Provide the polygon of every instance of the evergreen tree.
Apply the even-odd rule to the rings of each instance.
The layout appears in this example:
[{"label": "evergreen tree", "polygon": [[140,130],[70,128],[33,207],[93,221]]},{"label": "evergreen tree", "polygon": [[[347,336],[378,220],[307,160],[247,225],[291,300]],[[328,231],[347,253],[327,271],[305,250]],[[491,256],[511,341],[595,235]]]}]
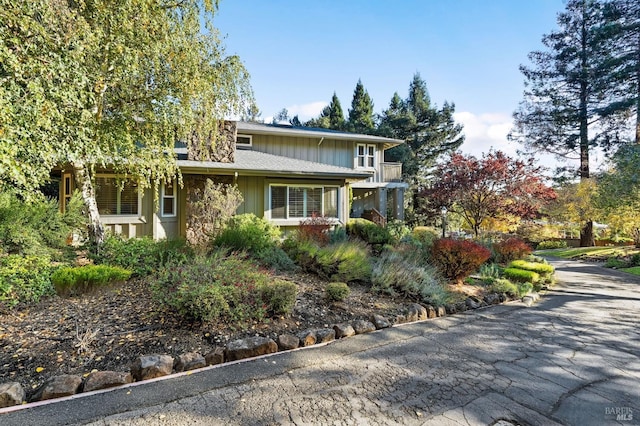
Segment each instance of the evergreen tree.
[{"label": "evergreen tree", "polygon": [[305,123],[305,126],[331,129],[336,130],[345,130],[345,123],[344,114],[339,99],[334,91],[330,104],[324,108],[319,117],[312,119]]},{"label": "evergreen tree", "polygon": [[604,148],[610,149],[612,144],[620,144],[619,130],[629,124],[633,129],[632,136],[636,144],[640,144],[640,3],[636,0],[613,0],[604,4],[603,11],[603,20],[601,31],[604,50],[607,54],[604,73],[607,79],[606,96],[606,103],[598,112],[606,121],[612,130],[613,135],[604,140]]},{"label": "evergreen tree", "polygon": [[349,109],[347,126],[348,130],[357,133],[370,134],[374,132],[374,128],[373,103],[368,93],[365,89],[360,79],[359,79],[355,89],[351,105],[351,109]]},{"label": "evergreen tree", "polygon": [[405,177],[409,180],[423,183],[426,178],[427,170],[434,165],[437,159],[444,155],[452,153],[458,149],[464,141],[461,125],[454,122],[453,115],[456,107],[446,101],[441,109],[432,105],[425,82],[417,72],[409,86],[409,93],[407,99],[402,101],[396,92],[393,97],[387,110],[383,111],[379,129],[381,134],[399,139],[405,140],[406,144],[395,147],[387,151],[385,156],[388,161],[399,161],[403,163]]},{"label": "evergreen tree", "polygon": [[[578,173],[581,180],[590,179],[589,158],[591,148],[597,144],[599,135],[589,133],[590,126],[599,120],[598,112],[605,100],[604,78],[606,78],[602,26],[602,8],[600,3],[592,0],[569,0],[565,11],[558,15],[558,30],[544,36],[542,40],[548,50],[529,53],[532,67],[520,66],[525,78],[525,98],[514,115],[515,127],[509,138],[523,143],[527,148],[549,152],[567,158],[577,155],[580,162]],[[581,246],[590,246],[594,244],[592,220],[588,220],[581,232]]]}]

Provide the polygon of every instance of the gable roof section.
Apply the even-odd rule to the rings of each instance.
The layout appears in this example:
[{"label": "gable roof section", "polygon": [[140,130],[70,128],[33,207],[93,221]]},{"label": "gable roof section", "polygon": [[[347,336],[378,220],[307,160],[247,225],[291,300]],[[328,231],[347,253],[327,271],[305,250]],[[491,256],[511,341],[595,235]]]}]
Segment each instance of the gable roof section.
[{"label": "gable roof section", "polygon": [[[235,163],[225,163],[208,161],[178,160],[177,162],[182,172],[230,174],[236,172],[246,175],[267,176],[290,176],[324,178],[341,178],[363,180],[372,176],[372,172],[357,171],[353,169],[286,157],[249,150],[235,150]],[[186,148],[177,148],[176,152],[179,158],[186,154]]]},{"label": "gable roof section", "polygon": [[328,129],[305,127],[297,127],[288,125],[268,124],[249,122],[243,122],[239,121],[237,124],[237,132],[239,133],[288,136],[293,137],[324,138],[338,140],[345,140],[362,143],[372,143],[383,144],[384,150],[404,143],[403,140],[387,138],[378,136],[344,132]]}]

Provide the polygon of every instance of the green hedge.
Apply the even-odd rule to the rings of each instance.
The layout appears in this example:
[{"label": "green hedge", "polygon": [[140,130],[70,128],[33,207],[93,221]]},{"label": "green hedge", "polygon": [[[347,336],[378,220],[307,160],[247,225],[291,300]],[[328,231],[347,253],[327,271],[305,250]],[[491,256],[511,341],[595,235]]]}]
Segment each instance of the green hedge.
[{"label": "green hedge", "polygon": [[51,277],[51,281],[59,295],[80,294],[90,291],[103,286],[128,280],[131,276],[132,272],[121,267],[104,265],[88,265],[80,267],[63,267],[56,270]]},{"label": "green hedge", "polygon": [[517,282],[522,282],[537,283],[540,279],[540,275],[535,272],[521,269],[517,268],[504,268],[503,273],[504,277]]},{"label": "green hedge", "polygon": [[529,271],[535,272],[541,275],[548,275],[553,273],[555,269],[551,265],[544,263],[533,262],[529,262],[524,260],[516,260],[509,263],[509,268],[516,268]]}]

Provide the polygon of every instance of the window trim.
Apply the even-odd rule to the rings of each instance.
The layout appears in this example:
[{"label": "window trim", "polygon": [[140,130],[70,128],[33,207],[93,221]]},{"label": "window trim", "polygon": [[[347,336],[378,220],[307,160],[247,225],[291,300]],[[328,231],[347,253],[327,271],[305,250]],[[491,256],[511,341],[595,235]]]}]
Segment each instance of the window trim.
[{"label": "window trim", "polygon": [[[376,170],[376,162],[378,154],[377,150],[377,146],[374,144],[366,144],[358,143],[356,145],[354,162],[357,169],[361,169]],[[368,166],[368,160],[372,158],[373,166]],[[373,148],[373,156],[369,155],[369,148]],[[359,152],[360,147],[364,148],[362,157]],[[360,166],[360,161],[361,157],[363,160],[363,166]]]},{"label": "window trim", "polygon": [[[340,220],[341,207],[340,192],[340,185],[299,184],[271,183],[268,188],[268,196],[269,218],[273,221],[299,221],[311,218],[313,216],[294,217],[290,216],[290,195],[289,188],[303,188],[320,189],[322,190],[321,199],[321,210],[323,217],[325,214],[325,188],[336,189],[336,217],[328,217],[337,221]],[[286,188],[285,197],[285,218],[273,218],[272,216],[273,208],[272,187],[282,187]],[[306,193],[305,191],[304,209],[306,210],[307,206]]]},{"label": "window trim", "polygon": [[[250,148],[252,147],[253,137],[252,135],[244,134],[237,134],[236,137],[236,147],[245,148]],[[238,142],[238,138],[242,138],[248,138],[248,143],[240,143]]]},{"label": "window trim", "polygon": [[[160,199],[161,203],[160,208],[160,213],[161,217],[168,218],[175,218],[177,215],[177,195],[176,191],[177,191],[176,181],[174,179],[172,182],[173,190],[173,194],[169,196],[166,195],[165,190],[165,183],[162,183],[160,190],[161,190]],[[172,201],[172,212],[174,213],[168,214],[164,213],[165,199],[170,198]]]},{"label": "window trim", "polygon": [[[100,214],[100,217],[109,218],[143,218],[142,211],[142,193],[138,190],[136,190],[137,194],[137,214]],[[99,174],[95,174],[95,178],[122,179],[126,179],[126,177],[113,174],[108,174],[103,173]],[[119,208],[121,201],[121,192],[123,191],[118,190],[117,197],[117,201]],[[97,204],[97,191],[94,190],[96,197],[96,206]]]}]

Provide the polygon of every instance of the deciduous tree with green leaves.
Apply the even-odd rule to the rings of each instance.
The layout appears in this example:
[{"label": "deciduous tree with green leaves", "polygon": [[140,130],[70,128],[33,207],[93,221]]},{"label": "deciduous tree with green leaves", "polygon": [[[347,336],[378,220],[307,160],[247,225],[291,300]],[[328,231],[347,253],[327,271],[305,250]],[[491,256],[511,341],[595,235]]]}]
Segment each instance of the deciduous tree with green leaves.
[{"label": "deciduous tree with green leaves", "polygon": [[226,55],[211,21],[218,5],[216,0],[149,1],[141,0],[87,0],[80,2],[65,0],[35,0],[30,2],[0,1],[0,185],[14,187],[27,195],[45,182],[52,167],[57,164],[73,169],[90,218],[90,236],[99,244],[103,238],[92,178],[98,168],[113,170],[116,174],[138,180],[140,191],[172,179],[179,173],[173,148],[176,139],[192,144],[215,140],[220,118],[245,110],[252,97],[247,73],[238,57]]}]

